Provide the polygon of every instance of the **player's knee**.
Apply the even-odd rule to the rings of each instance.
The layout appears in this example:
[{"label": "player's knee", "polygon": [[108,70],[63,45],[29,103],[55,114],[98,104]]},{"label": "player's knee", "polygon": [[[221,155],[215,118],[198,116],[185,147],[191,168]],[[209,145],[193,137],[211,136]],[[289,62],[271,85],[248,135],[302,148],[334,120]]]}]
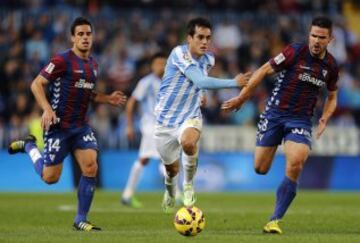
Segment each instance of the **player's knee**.
[{"label": "player's knee", "polygon": [[92,162],[94,163],[91,163],[83,167],[83,169],[82,173],[84,176],[91,177],[95,177],[97,174],[98,166],[96,162]]},{"label": "player's knee", "polygon": [[266,175],[267,174],[269,170],[267,169],[265,169],[261,167],[255,167],[255,170],[256,174],[262,175]]},{"label": "player's knee", "polygon": [[269,169],[262,166],[255,166],[254,168],[256,173],[262,175],[263,175],[267,174],[268,170]]},{"label": "player's knee", "polygon": [[195,154],[197,150],[196,149],[196,143],[191,142],[187,141],[182,141],[182,146],[183,150],[186,154],[190,156]]},{"label": "player's knee", "polygon": [[288,168],[289,172],[293,174],[300,174],[303,168],[303,163],[300,161],[292,163],[291,163]]},{"label": "player's knee", "polygon": [[59,181],[60,175],[54,174],[44,174],[42,178],[44,182],[50,185],[50,184],[54,184],[58,182]]}]

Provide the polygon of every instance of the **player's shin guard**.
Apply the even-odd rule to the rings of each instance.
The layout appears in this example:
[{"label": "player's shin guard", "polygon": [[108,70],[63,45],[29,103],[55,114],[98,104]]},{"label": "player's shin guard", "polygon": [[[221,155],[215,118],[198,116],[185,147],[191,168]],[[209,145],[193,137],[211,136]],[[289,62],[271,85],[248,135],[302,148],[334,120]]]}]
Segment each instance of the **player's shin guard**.
[{"label": "player's shin guard", "polygon": [[187,155],[186,153],[182,152],[182,158],[184,174],[184,181],[183,183],[184,185],[189,184],[193,185],[193,180],[195,173],[196,175],[198,157],[198,153],[197,153],[193,155]]},{"label": "player's shin guard", "polygon": [[96,178],[94,177],[87,177],[82,175],[78,186],[78,209],[77,214],[75,219],[75,223],[78,223],[82,221],[87,221],[87,215],[89,211],[92,201],[95,189],[96,183]]},{"label": "player's shin guard", "polygon": [[44,160],[42,156],[35,143],[36,142],[27,142],[25,145],[25,150],[26,152],[30,157],[33,163],[34,168],[37,174],[41,177],[42,177],[43,170],[44,164]]},{"label": "player's shin guard", "polygon": [[277,190],[276,199],[276,203],[275,210],[273,214],[270,219],[271,220],[275,220],[280,219],[283,217],[294,198],[295,198],[297,189],[297,183],[291,180],[287,177],[285,177],[281,184],[279,186]]}]

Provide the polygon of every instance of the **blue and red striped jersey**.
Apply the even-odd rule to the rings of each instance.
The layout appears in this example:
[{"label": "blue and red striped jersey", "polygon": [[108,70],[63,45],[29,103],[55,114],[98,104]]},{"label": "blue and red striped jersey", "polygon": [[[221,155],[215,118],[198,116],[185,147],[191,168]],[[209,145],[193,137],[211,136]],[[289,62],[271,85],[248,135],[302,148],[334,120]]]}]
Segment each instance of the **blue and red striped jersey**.
[{"label": "blue and red striped jersey", "polygon": [[278,55],[270,60],[269,63],[277,74],[276,79],[276,83],[271,96],[267,102],[266,110],[273,109],[293,115],[311,117],[317,101],[317,97],[321,88],[326,86],[327,90],[332,91],[337,90],[338,68],[336,61],[328,51],[323,59],[316,58],[311,55],[308,45],[304,43],[296,43],[288,46]]},{"label": "blue and red striped jersey", "polygon": [[61,53],[56,54],[45,67],[41,70],[40,75],[47,79],[50,83],[49,87],[50,97],[50,103],[58,118],[60,118],[60,128],[71,128],[80,127],[87,124],[87,112],[90,101],[93,95],[93,91],[97,77],[98,66],[94,58],[90,56],[88,60],[81,59],[70,49],[69,49]]}]

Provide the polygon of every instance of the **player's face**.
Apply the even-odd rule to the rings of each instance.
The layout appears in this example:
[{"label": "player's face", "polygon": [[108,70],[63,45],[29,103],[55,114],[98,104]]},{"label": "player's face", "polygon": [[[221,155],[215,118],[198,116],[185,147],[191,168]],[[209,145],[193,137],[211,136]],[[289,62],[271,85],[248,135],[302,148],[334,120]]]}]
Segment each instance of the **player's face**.
[{"label": "player's face", "polygon": [[199,57],[201,56],[207,52],[211,41],[211,31],[209,28],[197,26],[195,28],[195,32],[193,36],[188,35],[187,40],[189,44],[189,47],[191,54],[197,56],[195,57]]},{"label": "player's face", "polygon": [[309,35],[309,48],[312,55],[316,57],[320,57],[320,58],[324,56],[328,45],[332,39],[332,37],[329,29],[320,27],[318,26],[312,26]]},{"label": "player's face", "polygon": [[166,63],[166,58],[160,57],[153,59],[151,66],[152,72],[154,72],[158,77],[162,77],[163,76]]},{"label": "player's face", "polygon": [[87,52],[91,49],[93,41],[93,36],[91,27],[88,25],[79,25],[75,27],[75,32],[73,36],[71,38],[75,48],[82,52]]}]

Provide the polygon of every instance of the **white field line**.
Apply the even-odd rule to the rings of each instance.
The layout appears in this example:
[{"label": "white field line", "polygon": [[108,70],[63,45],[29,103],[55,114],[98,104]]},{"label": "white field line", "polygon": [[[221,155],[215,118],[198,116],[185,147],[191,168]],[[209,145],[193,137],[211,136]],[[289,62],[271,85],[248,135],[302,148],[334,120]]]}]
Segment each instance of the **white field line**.
[{"label": "white field line", "polygon": [[[156,214],[163,213],[159,205],[159,209],[149,208],[134,209],[122,206],[114,205],[110,207],[92,207],[90,212],[103,213],[152,213]],[[213,213],[234,214],[243,215],[255,213],[256,214],[268,214],[272,212],[272,207],[265,207],[262,209],[248,209],[250,208],[244,209],[239,206],[239,209],[213,208],[204,210],[204,213]],[[344,211],[344,207],[330,207],[325,209],[320,210],[316,209],[311,210],[291,209],[286,214],[319,215],[330,215],[334,212]],[[60,211],[71,212],[76,212],[77,208],[75,205],[59,205],[56,209]],[[360,211],[355,211],[357,212],[352,211],[351,214],[360,215]]]}]

